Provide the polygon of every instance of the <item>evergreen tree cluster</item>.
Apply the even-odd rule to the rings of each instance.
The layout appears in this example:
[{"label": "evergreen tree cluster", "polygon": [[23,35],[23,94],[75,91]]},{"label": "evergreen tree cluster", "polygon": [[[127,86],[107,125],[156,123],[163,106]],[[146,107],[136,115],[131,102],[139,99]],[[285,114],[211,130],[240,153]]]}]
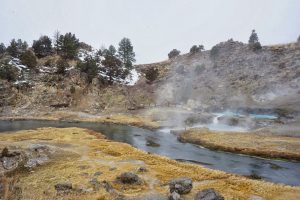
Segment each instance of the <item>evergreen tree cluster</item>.
[{"label": "evergreen tree cluster", "polygon": [[52,54],[53,52],[52,46],[52,42],[50,38],[47,36],[41,36],[38,40],[34,40],[33,43],[32,47],[37,57],[40,58],[48,56]]},{"label": "evergreen tree cluster", "polygon": [[20,40],[22,39],[18,39],[17,41],[14,39],[12,39],[9,46],[7,47],[6,51],[12,56],[17,58],[21,58],[20,57],[22,54],[23,53],[27,50],[28,46],[27,42],[25,41]]},{"label": "evergreen tree cluster", "polygon": [[[7,54],[15,58],[19,58],[23,64],[31,68],[36,68],[38,59],[55,54],[59,55],[60,59],[50,64],[51,57],[45,62],[50,66],[55,66],[57,69],[56,73],[61,74],[65,74],[67,68],[69,68],[68,60],[78,60],[77,67],[82,72],[87,74],[88,80],[89,82],[100,73],[104,77],[111,83],[125,79],[132,69],[135,61],[135,53],[133,50],[133,46],[129,38],[124,38],[120,41],[117,50],[112,44],[106,49],[100,50],[94,55],[86,56],[84,60],[79,60],[78,53],[80,49],[92,52],[92,47],[84,42],[80,42],[76,35],[69,32],[63,35],[58,30],[54,34],[53,39],[45,35],[40,36],[39,39],[33,41],[31,49],[28,45],[26,41],[12,39],[10,43],[7,47],[2,43],[0,45],[0,55]],[[2,69],[2,78],[6,77],[8,79],[13,80],[7,74],[7,67]]]},{"label": "evergreen tree cluster", "polygon": [[205,46],[201,45],[196,46],[198,45],[193,45],[190,49],[190,54],[194,54],[202,51],[203,49],[204,51],[204,47]]}]

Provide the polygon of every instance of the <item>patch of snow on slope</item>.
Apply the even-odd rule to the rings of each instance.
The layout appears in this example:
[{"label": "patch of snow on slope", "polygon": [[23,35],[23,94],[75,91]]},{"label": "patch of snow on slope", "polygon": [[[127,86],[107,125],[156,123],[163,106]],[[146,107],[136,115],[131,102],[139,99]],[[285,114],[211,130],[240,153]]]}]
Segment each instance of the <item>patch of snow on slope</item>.
[{"label": "patch of snow on slope", "polygon": [[132,69],[134,70],[131,70],[130,74],[126,77],[125,81],[126,85],[132,86],[136,84],[139,79],[140,75],[141,74],[137,72],[136,69]]},{"label": "patch of snow on slope", "polygon": [[12,60],[10,60],[8,64],[9,64],[15,67],[20,71],[27,69],[28,69],[28,67],[24,65],[22,65],[20,59],[16,58],[12,58]]}]

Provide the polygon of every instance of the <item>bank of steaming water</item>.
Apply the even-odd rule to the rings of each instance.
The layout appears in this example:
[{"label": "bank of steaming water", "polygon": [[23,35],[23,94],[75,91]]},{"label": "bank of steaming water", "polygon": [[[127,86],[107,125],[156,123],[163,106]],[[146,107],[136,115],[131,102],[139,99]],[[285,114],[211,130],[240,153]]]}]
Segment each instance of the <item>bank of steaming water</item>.
[{"label": "bank of steaming water", "polygon": [[35,121],[27,120],[25,121],[0,121],[0,132],[33,129],[41,127],[57,127],[61,128],[66,127],[75,127],[86,128],[103,133],[105,135],[112,140],[128,143],[139,149],[150,152],[169,157],[173,159],[187,161],[203,165],[209,168],[221,170],[232,173],[247,175],[252,175],[259,176],[268,181],[283,183],[291,185],[300,185],[300,162],[293,162],[277,160],[271,160],[236,154],[227,153],[218,151],[214,151],[200,147],[196,145],[185,143],[180,143],[174,135],[162,130],[152,131],[130,126],[123,125],[105,124],[82,122],[78,123],[70,122],[44,121]]}]

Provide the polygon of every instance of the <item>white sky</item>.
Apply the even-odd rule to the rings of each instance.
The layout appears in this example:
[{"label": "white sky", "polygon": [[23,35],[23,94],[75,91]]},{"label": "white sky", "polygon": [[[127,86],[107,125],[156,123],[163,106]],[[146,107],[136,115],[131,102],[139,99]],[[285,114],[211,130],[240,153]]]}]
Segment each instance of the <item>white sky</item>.
[{"label": "white sky", "polygon": [[0,0],[0,42],[7,44],[13,38],[20,38],[25,40],[30,44],[41,35],[45,34],[52,37],[55,30],[60,30],[61,33],[70,32],[75,33],[78,38],[96,48],[112,44],[116,46],[123,37],[129,37],[132,41],[136,55],[137,63],[147,63],[165,60],[169,51],[175,47],[185,54],[193,44],[202,44],[209,50],[213,45],[231,38],[238,41],[247,42],[252,29],[255,27],[262,45],[284,43],[295,41],[300,34],[300,0],[181,0]]}]

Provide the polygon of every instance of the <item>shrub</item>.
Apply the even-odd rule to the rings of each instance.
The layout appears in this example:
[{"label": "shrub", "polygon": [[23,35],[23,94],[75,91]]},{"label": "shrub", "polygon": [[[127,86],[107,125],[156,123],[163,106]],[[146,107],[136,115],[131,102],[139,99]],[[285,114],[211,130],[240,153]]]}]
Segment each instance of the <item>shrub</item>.
[{"label": "shrub", "polygon": [[2,79],[10,81],[16,81],[18,77],[18,73],[19,74],[17,69],[11,65],[7,63],[3,63],[5,64],[0,64],[0,79]]},{"label": "shrub", "polygon": [[75,87],[72,85],[70,88],[71,95],[72,94],[76,93],[75,92]]},{"label": "shrub", "polygon": [[155,67],[151,67],[147,69],[145,73],[145,76],[148,81],[152,82],[158,78],[159,74],[159,72],[157,68]]},{"label": "shrub", "polygon": [[21,58],[21,63],[29,67],[30,68],[35,68],[37,64],[37,59],[33,52],[29,50],[28,50],[23,53],[22,54],[20,60]]},{"label": "shrub", "polygon": [[169,59],[170,59],[177,57],[179,54],[180,56],[180,51],[176,49],[172,49],[174,50],[170,51],[168,55]]},{"label": "shrub", "polygon": [[198,75],[202,73],[205,69],[205,65],[203,64],[199,65],[198,64],[195,68],[195,73]]},{"label": "shrub", "polygon": [[213,60],[214,59],[219,55],[219,48],[216,44],[215,46],[213,46],[210,52],[210,56]]},{"label": "shrub", "polygon": [[69,66],[68,62],[64,59],[59,59],[58,61],[57,59],[56,65],[57,69],[56,73],[61,74],[65,74],[66,69],[70,67]]}]

